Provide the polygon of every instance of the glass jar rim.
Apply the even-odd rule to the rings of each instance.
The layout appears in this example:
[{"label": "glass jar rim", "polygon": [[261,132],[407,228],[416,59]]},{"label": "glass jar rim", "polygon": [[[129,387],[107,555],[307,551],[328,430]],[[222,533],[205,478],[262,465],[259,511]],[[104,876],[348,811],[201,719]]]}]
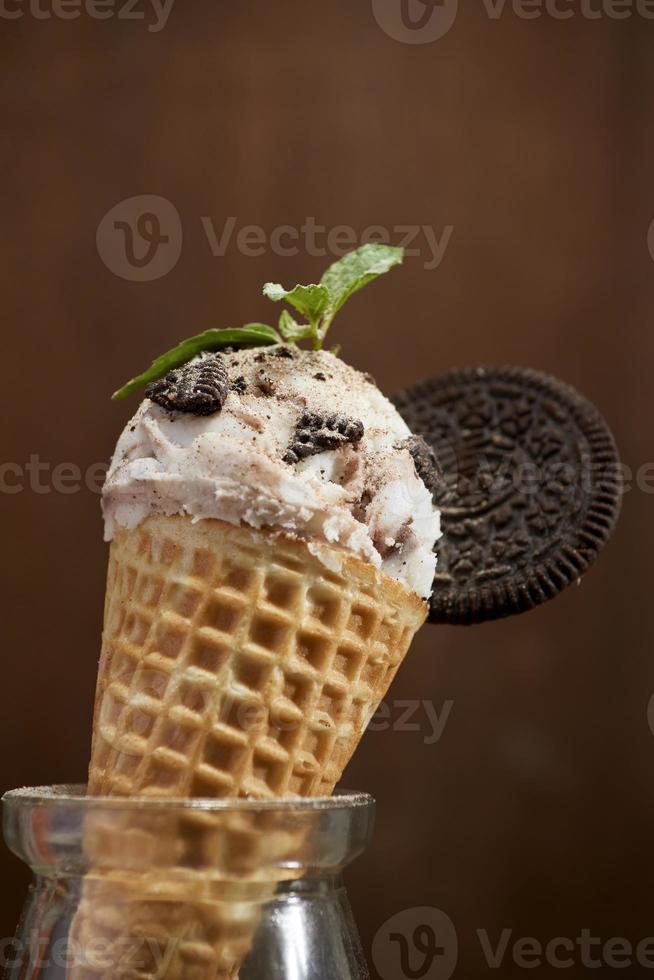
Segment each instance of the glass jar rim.
[{"label": "glass jar rim", "polygon": [[[208,875],[226,874],[241,860],[258,860],[257,873],[277,875],[288,867],[314,869],[316,873],[345,867],[361,853],[371,837],[376,803],[368,794],[343,792],[332,797],[268,800],[127,798],[86,796],[84,785],[55,785],[12,790],[3,797],[4,838],[10,849],[38,874],[79,876],[85,873],[93,847],[111,840],[111,846],[102,861],[113,859],[117,870],[142,871],[144,861],[149,871],[155,866],[161,873],[177,872],[179,856],[175,848],[143,847],[143,840],[155,841],[162,835],[178,835],[181,841],[193,840],[189,858]],[[257,842],[271,835],[282,850],[257,851]],[[247,838],[252,842],[249,858],[242,844]]]},{"label": "glass jar rim", "polygon": [[125,797],[87,796],[85,784],[57,784],[42,786],[21,788],[8,791],[2,797],[3,804],[13,807],[33,807],[117,810],[129,811],[134,810],[151,811],[176,809],[219,813],[240,812],[258,813],[271,812],[307,813],[318,811],[344,811],[360,808],[374,807],[375,801],[371,795],[363,792],[345,790],[336,790],[333,796],[286,798],[272,798],[264,800],[241,798],[158,798],[145,796]]}]

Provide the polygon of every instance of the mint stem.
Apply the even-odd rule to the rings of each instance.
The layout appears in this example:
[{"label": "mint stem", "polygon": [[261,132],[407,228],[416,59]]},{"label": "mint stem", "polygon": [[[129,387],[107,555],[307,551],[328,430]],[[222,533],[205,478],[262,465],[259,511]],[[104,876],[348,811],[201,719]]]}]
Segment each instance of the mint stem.
[{"label": "mint stem", "polygon": [[305,324],[297,324],[292,320],[293,331],[288,328],[285,332],[290,343],[305,339],[312,344],[314,350],[320,350],[334,318],[347,299],[377,277],[402,262],[404,253],[402,248],[370,244],[361,247],[346,255],[327,269],[319,284],[298,285],[287,291],[281,284],[269,282],[263,286],[264,295],[275,302],[283,300],[306,318]]}]

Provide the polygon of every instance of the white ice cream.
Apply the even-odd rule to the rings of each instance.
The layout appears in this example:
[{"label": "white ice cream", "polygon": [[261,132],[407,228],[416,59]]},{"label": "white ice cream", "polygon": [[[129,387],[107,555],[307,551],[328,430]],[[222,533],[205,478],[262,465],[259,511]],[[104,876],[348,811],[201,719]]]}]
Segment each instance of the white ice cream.
[{"label": "white ice cream", "polygon": [[[434,544],[440,533],[440,517],[407,449],[398,447],[411,433],[399,414],[370,379],[328,352],[293,351],[293,358],[279,356],[281,348],[271,347],[223,354],[231,383],[243,378],[244,391],[231,389],[221,410],[207,417],[170,412],[146,398],[119,439],[103,492],[106,538],[110,541],[116,525],[133,529],[150,514],[186,514],[196,519],[209,518],[273,529],[308,540],[318,555],[325,543],[369,561],[425,598],[431,593],[435,567]],[[282,459],[291,442],[297,421],[305,410],[320,413],[338,412],[364,423],[364,435],[359,443],[316,454],[291,466]]]}]

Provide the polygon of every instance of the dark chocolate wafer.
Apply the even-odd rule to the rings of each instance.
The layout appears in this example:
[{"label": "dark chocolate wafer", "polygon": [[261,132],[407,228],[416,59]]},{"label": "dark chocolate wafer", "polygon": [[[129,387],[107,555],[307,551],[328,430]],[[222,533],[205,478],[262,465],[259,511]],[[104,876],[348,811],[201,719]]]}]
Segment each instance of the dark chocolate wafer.
[{"label": "dark chocolate wafer", "polygon": [[434,488],[434,499],[442,514],[443,536],[436,546],[438,562],[430,611],[432,623],[470,624],[524,612],[552,598],[581,577],[607,541],[617,521],[622,497],[621,469],[615,443],[608,426],[595,407],[571,387],[552,377],[530,369],[488,367],[453,371],[396,394],[394,401],[410,428],[432,446],[443,471],[443,481]]}]

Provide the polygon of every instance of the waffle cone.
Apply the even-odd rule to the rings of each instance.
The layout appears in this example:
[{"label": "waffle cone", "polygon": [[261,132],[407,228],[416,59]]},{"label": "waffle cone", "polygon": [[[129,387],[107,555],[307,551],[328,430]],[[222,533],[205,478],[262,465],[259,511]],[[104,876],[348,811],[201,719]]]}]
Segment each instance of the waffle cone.
[{"label": "waffle cone", "polygon": [[195,522],[183,517],[151,517],[134,532],[120,531],[111,545],[103,644],[96,700],[89,791],[91,795],[191,797],[330,795],[366,726],[389,687],[415,633],[426,617],[426,606],[417,596],[367,563],[331,552],[332,572],[304,543],[211,520]]},{"label": "waffle cone", "polygon": [[[212,520],[196,522],[184,517],[151,517],[135,531],[119,531],[111,545],[105,611],[105,625],[96,699],[89,790],[91,796],[177,798],[274,797],[330,795],[403,660],[413,636],[426,617],[426,606],[416,595],[369,564],[329,548],[316,557],[305,542]],[[170,893],[161,905],[162,883],[156,874],[146,882],[142,874],[120,883],[119,921],[111,920],[121,934],[148,940],[146,946],[155,946],[163,934],[178,951],[162,973],[151,964],[123,976],[141,979],[204,980],[235,976],[256,928],[257,905],[271,895],[271,882],[257,884],[253,866],[228,882],[227,897],[216,895],[215,885],[195,883],[194,900]],[[107,932],[97,914],[116,906],[116,881],[103,865],[113,837],[92,832],[90,854],[94,875],[85,882],[74,931],[81,945]],[[226,921],[233,887],[256,887],[240,908],[238,928]],[[107,973],[71,971],[71,980],[119,977],[115,968]],[[163,835],[168,851],[179,844],[179,832]]]}]

